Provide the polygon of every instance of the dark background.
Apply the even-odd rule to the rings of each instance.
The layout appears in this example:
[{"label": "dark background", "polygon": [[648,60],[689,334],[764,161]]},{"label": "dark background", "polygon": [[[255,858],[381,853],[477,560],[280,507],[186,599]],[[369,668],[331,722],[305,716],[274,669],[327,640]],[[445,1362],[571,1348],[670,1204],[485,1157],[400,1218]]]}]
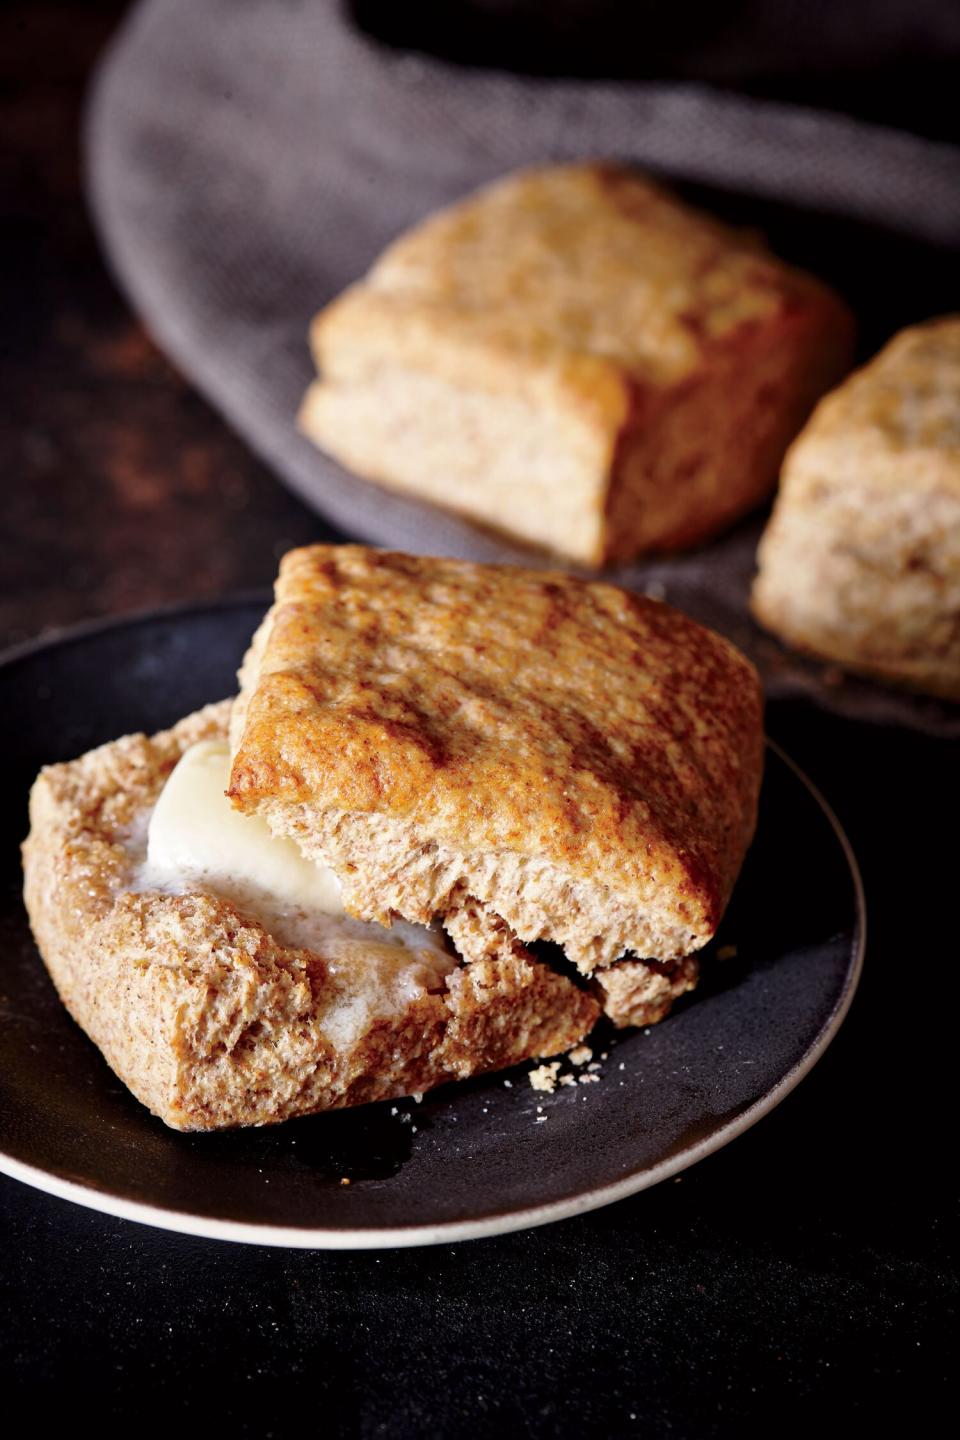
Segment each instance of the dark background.
[{"label": "dark background", "polygon": [[[865,978],[846,1027],[813,1076],[757,1128],[677,1181],[596,1214],[537,1231],[445,1249],[364,1255],[292,1254],[185,1239],[98,1216],[3,1180],[3,1377],[30,1402],[33,1424],[53,1416],[65,1402],[110,1434],[175,1418],[192,1429],[208,1401],[222,1426],[242,1435],[356,1432],[366,1435],[739,1435],[906,1421],[924,1434],[943,1402],[956,1358],[955,1147],[957,788],[953,745],[834,720],[800,705],[773,707],[769,726],[830,796],[863,859],[872,927]],[[78,128],[85,77],[125,6],[40,2],[0,8],[0,367],[0,647],[82,619],[269,584],[282,550],[332,533],[272,478],[156,351],[104,270],[82,201]],[[385,41],[538,72],[683,77],[844,109],[945,139],[955,134],[960,8],[940,3],[816,5],[620,3],[616,0],[353,1]]]},{"label": "dark background", "polygon": [[645,80],[695,81],[751,95],[835,110],[940,139],[958,134],[957,68],[960,57],[960,7],[945,0],[733,0],[497,0],[348,0],[348,8],[365,28],[383,42],[472,66],[492,66],[530,74]]}]

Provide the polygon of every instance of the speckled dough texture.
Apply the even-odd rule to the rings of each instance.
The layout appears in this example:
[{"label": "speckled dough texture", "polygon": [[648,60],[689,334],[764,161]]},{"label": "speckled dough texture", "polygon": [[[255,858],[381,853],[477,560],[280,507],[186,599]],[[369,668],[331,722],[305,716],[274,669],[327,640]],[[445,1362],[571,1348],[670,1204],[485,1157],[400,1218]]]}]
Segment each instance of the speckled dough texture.
[{"label": "speckled dough texture", "polygon": [[330,970],[322,954],[282,946],[255,920],[224,900],[203,892],[169,895],[136,887],[137,841],[156,796],[183,750],[196,741],[226,734],[228,702],[208,708],[156,737],[130,736],[42,772],[31,794],[31,831],[24,847],[25,899],[40,951],[64,1003],[133,1094],[174,1129],[203,1130],[268,1123],[307,1113],[427,1090],[446,1081],[566,1049],[590,1030],[599,1012],[598,1000],[529,955],[503,928],[482,957],[451,972],[441,993],[425,990],[402,1009],[379,1017],[347,1048],[336,1049],[325,1036],[325,1018],[352,996],[350,976]]},{"label": "speckled dough texture", "polygon": [[859,671],[950,699],[960,700],[960,316],[949,316],[902,331],[872,362],[823,400],[786,459],[779,498],[758,552],[759,570],[751,601],[757,619],[789,644]]},{"label": "speckled dough texture", "polygon": [[756,504],[772,488],[783,453],[819,395],[850,365],[852,323],[846,307],[824,285],[774,259],[754,233],[730,230],[635,173],[610,164],[584,164],[517,173],[426,220],[392,244],[367,275],[315,318],[311,339],[320,379],[307,392],[299,420],[306,435],[360,475],[431,501],[533,545],[594,565],[697,544]]},{"label": "speckled dough texture", "polygon": [[422,924],[455,913],[468,899],[481,916],[500,917],[523,942],[553,941],[586,973],[630,953],[669,962],[698,949],[714,935],[753,832],[763,757],[762,696],[755,670],[731,644],[659,602],[563,574],[410,556],[358,546],[315,546],[292,552],[283,559],[273,606],[245,661],[233,735],[232,801],[337,870],[350,913],[387,924],[392,913]]}]

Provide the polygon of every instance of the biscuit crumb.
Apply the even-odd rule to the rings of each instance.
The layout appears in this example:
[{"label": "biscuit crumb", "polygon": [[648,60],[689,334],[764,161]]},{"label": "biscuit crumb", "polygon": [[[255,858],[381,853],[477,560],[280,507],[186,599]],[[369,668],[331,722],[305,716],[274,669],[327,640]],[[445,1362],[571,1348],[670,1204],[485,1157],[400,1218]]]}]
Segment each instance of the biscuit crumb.
[{"label": "biscuit crumb", "polygon": [[594,1073],[599,1071],[601,1067],[598,1062],[592,1062],[586,1067],[589,1072]]},{"label": "biscuit crumb", "polygon": [[340,1186],[350,1186],[351,1182],[350,1178],[346,1177],[342,1177],[340,1180]]},{"label": "biscuit crumb", "polygon": [[554,1061],[549,1063],[545,1063],[530,1072],[529,1077],[530,1084],[534,1089],[552,1093],[556,1087],[556,1079],[560,1066],[560,1061]]},{"label": "biscuit crumb", "polygon": [[716,953],[716,957],[718,961],[723,961],[737,957],[738,947],[734,943],[719,947]]},{"label": "biscuit crumb", "polygon": [[587,1073],[579,1076],[578,1080],[580,1084],[599,1083],[599,1075]]},{"label": "biscuit crumb", "polygon": [[592,1050],[587,1045],[579,1045],[570,1050],[567,1057],[573,1065],[578,1067],[583,1065],[592,1060],[593,1056]]},{"label": "biscuit crumb", "polygon": [[539,1115],[534,1119],[537,1124],[546,1122],[549,1117],[545,1115]]},{"label": "biscuit crumb", "polygon": [[568,1087],[576,1084],[576,1077],[569,1074],[559,1076],[559,1085]]},{"label": "biscuit crumb", "polygon": [[421,1104],[423,1100],[423,1093],[414,1092],[412,1096],[414,1103]]},{"label": "biscuit crumb", "polygon": [[506,1079],[502,1082],[505,1088],[512,1088],[513,1081]]}]

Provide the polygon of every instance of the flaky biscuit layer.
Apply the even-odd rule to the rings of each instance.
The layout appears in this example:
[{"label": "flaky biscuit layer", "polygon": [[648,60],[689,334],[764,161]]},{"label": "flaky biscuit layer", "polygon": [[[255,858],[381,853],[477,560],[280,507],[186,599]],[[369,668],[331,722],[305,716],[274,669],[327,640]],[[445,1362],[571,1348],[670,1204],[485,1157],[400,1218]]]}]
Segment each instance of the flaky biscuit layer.
[{"label": "flaky biscuit layer", "polygon": [[196,741],[226,735],[229,701],[202,711],[155,737],[130,736],[42,772],[31,794],[31,832],[24,846],[25,899],[41,954],[67,1008],[136,1097],[173,1128],[203,1130],[270,1123],[298,1115],[421,1091],[454,1079],[565,1049],[589,1031],[601,1008],[595,998],[529,955],[503,927],[485,927],[485,953],[452,972],[439,994],[425,991],[394,1013],[376,1016],[346,1049],[334,1047],[324,1029],[354,999],[349,972],[334,973],[321,954],[280,945],[252,915],[203,890],[174,895],[143,888],[137,874],[149,812],[181,753]]},{"label": "flaky biscuit layer", "polygon": [[762,696],[756,672],[731,644],[658,602],[563,574],[400,555],[356,546],[315,546],[285,556],[273,607],[245,661],[233,734],[232,801],[337,870],[351,914],[386,923],[391,911],[419,924],[447,915],[468,895],[527,943],[543,939],[558,943],[585,973],[627,952],[668,962],[701,947],[714,934],[753,832],[763,759]]},{"label": "flaky biscuit layer", "polygon": [[422,222],[392,244],[367,274],[315,318],[310,337],[319,375],[301,406],[300,428],[349,468],[369,479],[432,502],[534,545],[592,566],[700,543],[770,493],[785,449],[818,397],[850,364],[853,325],[847,308],[825,285],[773,258],[756,234],[726,227],[624,166],[587,163],[515,173]]},{"label": "flaky biscuit layer", "polygon": [[752,592],[752,609],[761,623],[793,646],[860,672],[960,701],[960,317],[953,315],[902,331],[870,363],[822,401],[785,461],[780,494],[758,552],[759,572]]}]

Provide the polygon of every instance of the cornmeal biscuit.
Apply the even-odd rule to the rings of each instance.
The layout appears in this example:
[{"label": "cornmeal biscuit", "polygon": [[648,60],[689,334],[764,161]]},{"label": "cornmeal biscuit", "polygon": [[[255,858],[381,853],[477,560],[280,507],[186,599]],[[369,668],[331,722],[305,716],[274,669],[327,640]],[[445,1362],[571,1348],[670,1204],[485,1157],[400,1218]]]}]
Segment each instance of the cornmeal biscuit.
[{"label": "cornmeal biscuit", "polygon": [[284,945],[250,912],[199,885],[166,894],[145,882],[143,864],[148,818],[177,760],[194,742],[226,735],[228,702],[202,711],[156,737],[130,736],[42,772],[31,793],[31,833],[24,847],[25,897],[37,944],[65,1005],[135,1096],[174,1129],[201,1130],[274,1122],[296,1115],[422,1091],[452,1079],[563,1051],[588,1033],[600,1010],[596,999],[525,951],[505,929],[485,927],[486,952],[466,966],[454,957],[438,971],[412,956],[399,984],[381,966],[401,964],[375,943],[351,942],[349,964],[335,964],[329,953]]},{"label": "cornmeal biscuit", "polygon": [[466,959],[483,953],[485,926],[504,921],[522,942],[555,941],[585,974],[631,954],[667,963],[700,948],[715,932],[753,832],[763,759],[762,695],[754,668],[730,643],[656,601],[563,574],[416,557],[353,546],[317,546],[292,552],[282,562],[275,601],[245,661],[234,719],[230,797],[239,809],[263,816],[275,834],[293,838],[304,854],[331,866],[341,881],[346,910],[366,920],[454,923],[463,905],[472,905],[471,935],[456,937]]},{"label": "cornmeal biscuit", "polygon": [[947,698],[960,700],[960,315],[905,329],[869,364],[823,400],[787,457],[778,500],[758,552],[759,572],[753,589],[752,608],[759,621],[789,644],[858,671]]},{"label": "cornmeal biscuit", "polygon": [[754,234],[731,230],[629,170],[608,164],[583,164],[517,173],[423,222],[391,245],[365,278],[316,316],[310,337],[320,378],[308,390],[299,416],[303,433],[359,475],[450,509],[520,540],[589,565],[625,560],[641,552],[695,546],[759,502],[773,486],[784,451],[821,393],[850,365],[852,322],[845,305],[821,283],[777,261]]}]

